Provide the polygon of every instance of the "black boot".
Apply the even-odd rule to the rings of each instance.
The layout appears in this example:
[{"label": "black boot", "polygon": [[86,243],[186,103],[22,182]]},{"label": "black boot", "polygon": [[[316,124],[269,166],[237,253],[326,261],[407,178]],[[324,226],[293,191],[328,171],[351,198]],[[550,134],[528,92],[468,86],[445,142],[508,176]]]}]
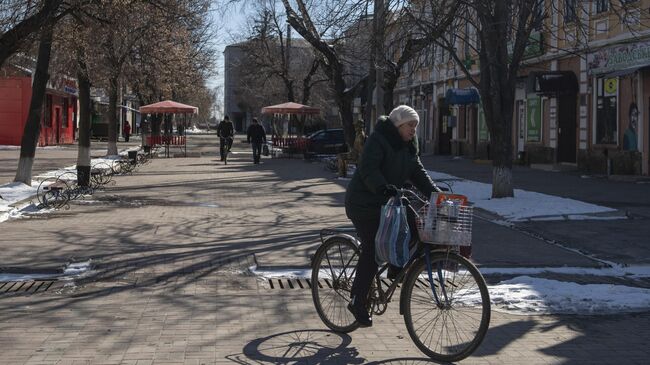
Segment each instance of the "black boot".
[{"label": "black boot", "polygon": [[359,301],[355,301],[354,297],[348,305],[348,310],[352,313],[360,327],[372,327],[372,319],[367,310],[365,304]]}]

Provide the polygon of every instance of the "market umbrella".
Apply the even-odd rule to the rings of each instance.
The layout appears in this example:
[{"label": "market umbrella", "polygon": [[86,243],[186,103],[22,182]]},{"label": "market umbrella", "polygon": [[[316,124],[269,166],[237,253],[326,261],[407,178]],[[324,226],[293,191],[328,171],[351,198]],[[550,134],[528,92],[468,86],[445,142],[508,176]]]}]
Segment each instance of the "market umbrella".
[{"label": "market umbrella", "polygon": [[198,107],[193,106],[180,103],[169,100],[163,101],[147,105],[140,107],[139,110],[141,113],[150,114],[160,113],[181,114],[198,114]]},{"label": "market umbrella", "polygon": [[[198,114],[198,107],[196,107],[169,100],[163,101],[143,106],[139,108],[140,113],[145,114],[186,114]],[[169,138],[165,138],[166,156],[169,157]],[[187,156],[187,152],[186,137],[181,136],[183,143],[185,156]],[[186,127],[187,121],[186,116],[183,124],[184,130]]]},{"label": "market umbrella", "polygon": [[262,109],[262,114],[284,114],[307,115],[312,115],[320,113],[320,108],[312,107],[305,105],[293,102],[288,102],[286,103],[264,107]]}]

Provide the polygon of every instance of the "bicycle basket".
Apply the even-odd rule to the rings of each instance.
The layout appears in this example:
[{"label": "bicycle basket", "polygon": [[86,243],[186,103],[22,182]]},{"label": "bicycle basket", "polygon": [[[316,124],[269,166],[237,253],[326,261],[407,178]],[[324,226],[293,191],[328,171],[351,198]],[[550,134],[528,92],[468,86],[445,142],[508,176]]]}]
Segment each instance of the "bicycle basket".
[{"label": "bicycle basket", "polygon": [[473,207],[469,206],[467,202],[467,197],[455,194],[445,194],[441,193],[432,195],[431,203],[427,204],[418,210],[418,215],[416,222],[419,236],[422,242],[443,245],[471,246]]}]

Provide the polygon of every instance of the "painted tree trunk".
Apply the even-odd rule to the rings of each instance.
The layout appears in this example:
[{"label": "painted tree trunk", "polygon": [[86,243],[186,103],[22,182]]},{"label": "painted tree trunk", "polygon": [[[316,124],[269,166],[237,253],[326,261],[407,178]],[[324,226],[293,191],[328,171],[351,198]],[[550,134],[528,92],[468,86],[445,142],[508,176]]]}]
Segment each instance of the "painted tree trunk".
[{"label": "painted tree trunk", "polygon": [[119,91],[118,84],[118,76],[112,76],[109,81],[109,91],[108,122],[108,144],[107,155],[117,155],[118,153],[117,147],[118,131],[118,116],[117,112],[118,92]]},{"label": "painted tree trunk", "polygon": [[88,79],[86,66],[82,58],[78,57],[79,70],[77,74],[79,89],[79,126],[78,145],[77,168],[77,177],[78,185],[83,186],[89,186],[90,182],[91,161],[90,150],[91,145],[90,136],[91,121],[90,100],[90,80]]},{"label": "painted tree trunk", "polygon": [[33,161],[35,156],[36,148],[40,133],[42,114],[42,108],[49,76],[48,72],[52,43],[53,29],[54,25],[50,23],[43,27],[39,47],[38,56],[32,89],[32,93],[28,115],[24,131],[21,142],[21,148],[18,166],[14,181],[24,183],[31,186]]}]

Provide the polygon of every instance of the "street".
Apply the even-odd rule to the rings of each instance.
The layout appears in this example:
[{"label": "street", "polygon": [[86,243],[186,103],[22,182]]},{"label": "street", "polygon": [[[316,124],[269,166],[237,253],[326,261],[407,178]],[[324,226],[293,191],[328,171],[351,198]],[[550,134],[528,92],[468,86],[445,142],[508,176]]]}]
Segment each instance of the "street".
[{"label": "street", "polygon": [[[332,333],[319,321],[308,289],[271,286],[268,278],[255,277],[248,268],[271,270],[307,268],[319,242],[320,228],[349,225],[342,206],[347,180],[338,179],[320,163],[294,159],[263,159],[262,165],[253,165],[250,147],[237,138],[227,167],[218,160],[218,138],[214,135],[189,135],[187,151],[198,157],[158,158],[129,175],[115,177],[115,183],[83,200],[72,201],[69,209],[42,214],[34,214],[0,223],[0,272],[51,272],[70,262],[90,262],[93,270],[86,275],[54,285],[49,291],[0,293],[0,364],[431,364],[411,342],[395,302],[384,315],[376,318],[374,326],[347,334]],[[629,211],[633,217],[627,220],[524,222],[513,227],[495,224],[489,219],[475,219],[473,259],[480,268],[602,267],[603,260],[628,265],[649,265],[650,185],[597,179],[519,168],[514,170],[517,188],[569,197]],[[650,351],[645,343],[650,336],[650,311],[599,315],[515,314],[494,305],[489,332],[481,347],[462,364],[646,364]],[[466,161],[453,161],[439,157],[422,157],[427,168],[478,180],[489,178],[489,167]],[[33,175],[75,163],[77,150],[73,147],[38,151]],[[539,276],[578,283],[621,284],[649,290],[650,284],[647,279],[546,274]],[[0,184],[12,181],[18,150],[1,150]],[[485,275],[490,284],[513,275]],[[556,186],[569,181],[563,189]]]}]

